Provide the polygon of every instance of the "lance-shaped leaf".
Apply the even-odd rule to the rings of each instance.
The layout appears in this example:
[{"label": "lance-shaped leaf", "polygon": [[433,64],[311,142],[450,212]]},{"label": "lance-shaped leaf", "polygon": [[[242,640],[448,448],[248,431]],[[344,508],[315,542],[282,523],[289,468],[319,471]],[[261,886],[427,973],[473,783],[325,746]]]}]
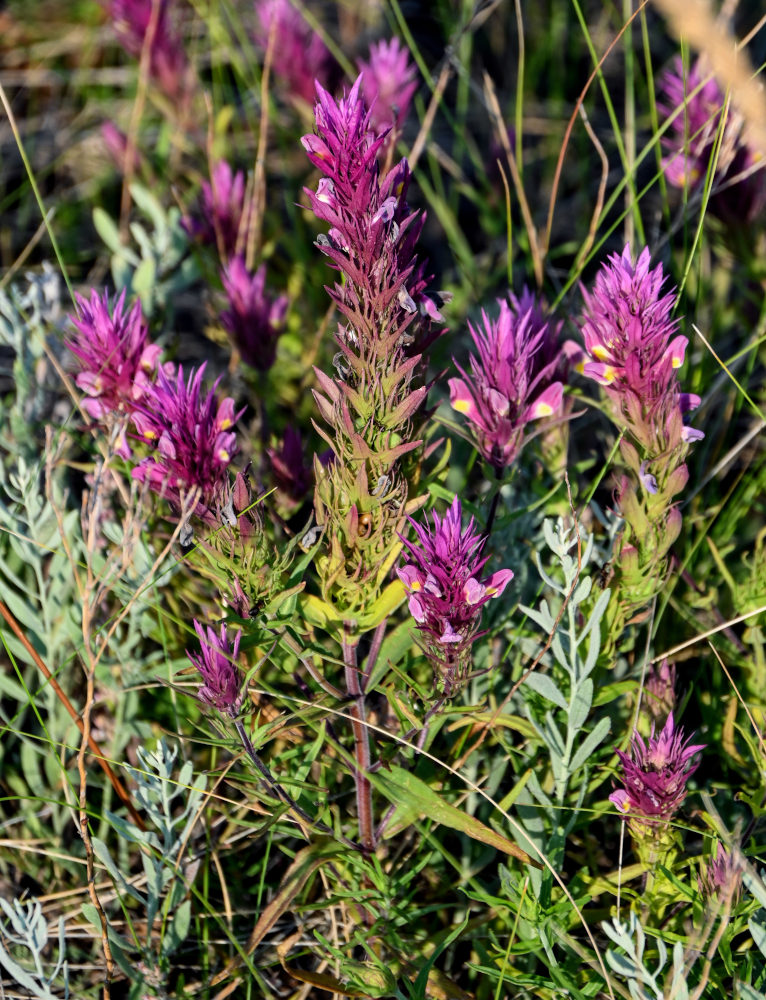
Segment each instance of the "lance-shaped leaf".
[{"label": "lance-shaped leaf", "polygon": [[446,801],[439,793],[413,774],[400,767],[394,766],[388,772],[369,775],[370,780],[392,803],[403,806],[412,814],[422,816],[462,833],[475,840],[488,845],[525,863],[539,869],[544,868],[541,863],[533,859],[513,842],[484,824],[474,816],[469,815]]}]

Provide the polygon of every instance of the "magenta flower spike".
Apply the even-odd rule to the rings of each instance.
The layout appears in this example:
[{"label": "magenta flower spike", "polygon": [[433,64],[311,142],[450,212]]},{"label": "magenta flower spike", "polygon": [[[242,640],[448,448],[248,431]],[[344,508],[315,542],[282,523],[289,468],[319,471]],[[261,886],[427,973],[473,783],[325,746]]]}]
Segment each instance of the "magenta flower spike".
[{"label": "magenta flower spike", "polygon": [[634,265],[629,246],[625,246],[622,255],[613,254],[598,273],[592,291],[582,289],[586,309],[581,326],[588,358],[583,365],[583,373],[604,386],[618,422],[627,427],[654,456],[703,435],[683,426],[682,415],[699,404],[699,397],[679,392],[676,370],[683,364],[688,343],[687,338],[677,334],[678,321],[671,318],[675,302],[675,292],[661,293],[665,278],[661,264],[650,270],[650,249],[644,248]]},{"label": "magenta flower spike", "polygon": [[254,38],[261,51],[266,52],[272,27],[274,25],[275,42],[272,50],[272,69],[276,76],[285,83],[292,95],[308,103],[313,101],[315,94],[315,80],[327,87],[332,85],[335,74],[335,65],[333,57],[322,39],[288,0],[256,0],[255,9],[260,26]]},{"label": "magenta flower spike", "polygon": [[218,246],[224,260],[228,260],[235,254],[240,234],[243,230],[243,220],[246,215],[245,196],[245,174],[241,171],[233,172],[227,160],[220,160],[213,166],[210,182],[203,181],[201,186],[200,205],[197,213],[182,219],[182,226],[191,237],[204,244]]},{"label": "magenta flower spike", "polygon": [[[424,263],[417,260],[415,249],[426,218],[421,212],[411,211],[405,200],[411,173],[404,159],[380,180],[377,156],[386,139],[386,132],[377,136],[370,125],[370,114],[361,97],[361,75],[346,96],[337,101],[317,84],[318,103],[315,108],[316,134],[305,135],[301,141],[311,162],[324,174],[315,191],[304,189],[316,217],[330,225],[328,236],[321,236],[316,243],[334,266],[345,274],[352,288],[336,287],[331,293],[351,327],[340,331],[340,339],[359,330],[363,339],[380,340],[388,353],[387,340],[390,335],[395,343],[402,343],[404,335],[415,340],[419,352],[442,333],[433,326],[443,320],[435,301],[424,292],[428,284]],[[371,328],[370,315],[387,319],[382,330]]]},{"label": "magenta flower spike", "polygon": [[528,422],[558,414],[562,410],[563,384],[559,379],[565,374],[566,361],[558,345],[558,330],[552,330],[540,311],[534,296],[525,290],[520,302],[511,294],[510,303],[501,299],[499,318],[492,322],[483,310],[483,330],[468,324],[479,357],[470,357],[471,375],[454,362],[462,378],[449,380],[451,406],[472,424],[479,450],[485,459],[498,470],[513,464],[521,449]]},{"label": "magenta flower spike", "polygon": [[[65,344],[79,361],[81,370],[76,376],[76,384],[83,392],[82,409],[95,420],[104,420],[110,413],[129,414],[151,388],[162,348],[148,341],[148,330],[138,300],[129,311],[125,307],[126,293],[124,289],[111,307],[106,293],[101,297],[93,290],[89,301],[76,293],[78,313],[69,317],[78,334]],[[129,457],[130,450],[124,441],[120,454]]]},{"label": "magenta flower spike", "polygon": [[[101,125],[101,135],[106,149],[114,164],[120,172],[125,172],[127,166],[128,152],[128,137],[114,122],[107,120]],[[141,157],[138,150],[134,148],[132,161],[135,166],[141,166]]]},{"label": "magenta flower spike", "polygon": [[741,865],[736,862],[734,857],[719,840],[716,846],[716,850],[698,879],[698,886],[700,893],[704,896],[735,900],[739,893],[741,886]]},{"label": "magenta flower spike", "polygon": [[291,425],[286,428],[282,445],[277,449],[268,447],[267,452],[273,480],[281,494],[281,498],[291,507],[297,507],[305,498],[313,482],[313,467],[305,462],[300,431]]},{"label": "magenta flower spike", "polygon": [[676,726],[671,712],[658,738],[653,725],[647,745],[638,733],[634,732],[629,753],[616,750],[622,766],[624,788],[613,792],[608,798],[621,812],[646,819],[666,822],[670,820],[680,807],[686,795],[686,784],[699,764],[691,759],[706,747],[703,743],[690,745],[691,736],[685,739],[683,729]]},{"label": "magenta flower spike", "polygon": [[660,83],[661,97],[659,104],[668,119],[674,116],[670,128],[662,140],[669,154],[662,160],[667,181],[674,186],[694,189],[705,179],[719,126],[725,98],[715,78],[702,70],[702,63],[698,59],[687,73],[680,55],[673,61],[673,66],[664,73]]},{"label": "magenta flower spike", "polygon": [[170,97],[178,97],[185,87],[188,74],[188,67],[182,40],[176,31],[171,19],[171,0],[111,0],[109,11],[119,40],[133,57],[140,58],[154,17],[155,26],[151,41],[149,71],[160,87]]},{"label": "magenta flower spike", "polygon": [[370,112],[370,125],[376,133],[402,127],[418,84],[416,67],[410,62],[408,50],[400,42],[397,37],[388,41],[382,40],[371,45],[368,60],[358,60],[358,67],[362,75],[362,97]]},{"label": "magenta flower spike", "polygon": [[428,650],[440,664],[448,667],[447,686],[455,679],[450,674],[462,675],[472,643],[476,637],[483,605],[489,600],[500,596],[513,576],[512,570],[502,569],[481,580],[481,572],[489,557],[480,555],[485,539],[475,531],[473,518],[462,529],[462,512],[460,500],[456,496],[443,519],[433,512],[433,529],[408,519],[416,534],[415,542],[402,537],[407,562],[396,571],[409,596],[409,608]]},{"label": "magenta flower spike", "polygon": [[721,135],[721,124],[726,98],[717,81],[706,68],[703,59],[697,59],[687,73],[681,58],[677,57],[661,78],[661,100],[657,103],[671,123],[663,142],[668,154],[663,159],[664,175],[671,185],[693,191],[700,188],[706,180],[715,154],[716,177],[708,206],[709,210],[728,225],[737,226],[751,222],[760,216],[766,203],[766,171],[760,153],[749,144],[741,115],[731,103],[726,110],[726,118]]},{"label": "magenta flower spike", "polygon": [[221,321],[246,364],[260,371],[266,371],[273,365],[276,355],[276,344],[283,326],[288,303],[285,295],[272,299],[265,293],[266,267],[262,264],[254,274],[247,269],[243,256],[237,255],[221,273],[223,286],[228,298],[228,308],[221,313]]},{"label": "magenta flower spike", "polygon": [[205,628],[195,619],[193,624],[200,641],[200,654],[192,654],[187,650],[186,655],[202,676],[203,683],[198,692],[198,700],[234,718],[242,705],[242,680],[237,663],[241,634],[241,630],[236,633],[230,646],[225,625],[222,625],[218,635],[212,627]]},{"label": "magenta flower spike", "polygon": [[216,383],[208,393],[203,392],[202,380],[205,367],[205,363],[197,369],[193,368],[186,382],[181,366],[174,381],[162,372],[133,414],[133,422],[140,439],[153,447],[153,451],[132,470],[132,476],[180,508],[183,495],[196,488],[201,492],[194,514],[211,520],[213,506],[221,502],[229,465],[237,449],[233,426],[244,410],[235,413],[233,400],[227,397],[218,405],[215,396]]}]

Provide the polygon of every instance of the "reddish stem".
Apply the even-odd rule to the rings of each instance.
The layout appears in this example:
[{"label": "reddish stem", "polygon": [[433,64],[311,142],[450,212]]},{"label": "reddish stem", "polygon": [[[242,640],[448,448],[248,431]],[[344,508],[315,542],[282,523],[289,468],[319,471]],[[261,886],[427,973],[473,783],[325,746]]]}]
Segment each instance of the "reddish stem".
[{"label": "reddish stem", "polygon": [[354,771],[360,840],[364,853],[372,853],[375,846],[373,822],[372,789],[367,773],[371,765],[370,747],[366,721],[365,700],[357,664],[357,638],[352,637],[350,623],[344,623],[344,634],[342,643],[346,686],[349,694],[354,700],[350,706],[354,739],[354,753],[356,764]]}]

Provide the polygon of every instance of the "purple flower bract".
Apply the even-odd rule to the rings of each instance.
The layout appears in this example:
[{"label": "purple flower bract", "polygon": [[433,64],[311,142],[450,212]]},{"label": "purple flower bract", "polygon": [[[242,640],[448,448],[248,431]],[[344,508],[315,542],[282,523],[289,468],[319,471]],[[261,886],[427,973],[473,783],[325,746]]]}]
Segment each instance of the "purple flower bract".
[{"label": "purple flower bract", "polygon": [[227,160],[219,160],[213,168],[210,182],[202,181],[199,211],[183,219],[181,224],[191,237],[204,244],[218,246],[224,260],[228,260],[236,252],[246,210],[245,201],[245,174],[241,171],[233,172]]},{"label": "purple flower bract", "polygon": [[417,70],[409,60],[408,51],[396,37],[388,41],[383,40],[370,46],[369,60],[358,60],[358,68],[363,75],[361,92],[366,105],[370,110],[370,120],[372,128],[379,133],[394,127],[401,128],[417,87]]},{"label": "purple flower bract", "polygon": [[456,497],[443,519],[434,511],[432,529],[408,519],[416,534],[415,542],[403,538],[406,562],[397,572],[409,595],[409,609],[430,651],[436,653],[437,658],[462,669],[466,656],[476,635],[483,605],[489,600],[500,596],[513,576],[512,570],[503,569],[482,580],[480,574],[489,557],[480,556],[485,541],[474,529],[473,519],[462,529],[462,512],[460,500]]},{"label": "purple flower bract", "polygon": [[621,255],[614,254],[598,273],[592,291],[583,288],[585,311],[581,326],[588,358],[583,366],[583,373],[601,384],[614,409],[616,419],[630,430],[656,456],[702,434],[683,426],[682,415],[699,404],[699,397],[680,393],[676,371],[683,363],[688,342],[686,337],[677,334],[678,321],[671,317],[676,300],[674,292],[661,293],[665,278],[661,264],[650,270],[650,249],[644,248],[634,265],[629,245]]},{"label": "purple flower bract", "polygon": [[161,347],[148,341],[148,329],[142,315],[140,302],[136,302],[130,310],[125,309],[126,293],[124,289],[111,308],[106,292],[101,298],[94,290],[89,300],[76,293],[77,315],[69,317],[78,334],[73,339],[66,341],[66,345],[79,361],[81,370],[76,377],[76,384],[85,394],[81,407],[92,417],[99,421],[112,411],[130,412],[151,386],[151,380],[157,370]]},{"label": "purple flower bract", "polygon": [[634,731],[629,754],[616,750],[622,766],[624,789],[615,790],[608,798],[623,813],[635,814],[641,817],[665,821],[670,820],[682,803],[686,795],[686,783],[699,765],[691,760],[696,753],[705,748],[704,744],[690,744],[691,736],[685,739],[683,729],[676,726],[671,712],[659,737],[655,737],[654,725],[647,744],[638,733]]},{"label": "purple flower bract", "polygon": [[133,422],[141,440],[153,446],[154,451],[132,470],[133,477],[147,484],[151,490],[181,507],[182,495],[196,488],[200,491],[199,502],[194,512],[201,516],[209,514],[211,506],[220,499],[222,488],[226,483],[228,466],[236,450],[236,436],[231,428],[243,411],[235,413],[233,399],[227,398],[217,405],[214,386],[206,395],[202,386],[204,364],[191,372],[185,383],[182,367],[173,381],[161,371],[157,380],[133,415]]},{"label": "purple flower bract", "polygon": [[449,379],[450,401],[454,409],[465,416],[473,426],[479,450],[485,459],[499,470],[514,462],[522,446],[526,423],[533,420],[554,415],[562,409],[563,386],[558,377],[563,373],[557,331],[552,331],[540,312],[533,295],[525,291],[520,302],[512,295],[509,301],[500,300],[500,316],[494,322],[482,311],[483,330],[468,324],[479,357],[470,357],[471,375],[455,363],[463,379]]},{"label": "purple flower bract", "polygon": [[228,297],[228,307],[221,315],[221,320],[245,362],[260,371],[266,371],[273,365],[276,354],[276,343],[281,331],[288,303],[284,295],[272,300],[265,292],[266,268],[262,264],[254,274],[248,270],[242,257],[237,255],[221,275],[224,289]]},{"label": "purple flower bract", "polygon": [[186,656],[200,672],[203,682],[198,692],[199,699],[205,704],[233,717],[238,713],[242,701],[242,679],[237,664],[241,631],[236,632],[231,646],[227,635],[226,626],[222,625],[218,635],[212,627],[205,628],[195,619],[193,623],[200,641],[200,655],[192,654],[187,650]]}]

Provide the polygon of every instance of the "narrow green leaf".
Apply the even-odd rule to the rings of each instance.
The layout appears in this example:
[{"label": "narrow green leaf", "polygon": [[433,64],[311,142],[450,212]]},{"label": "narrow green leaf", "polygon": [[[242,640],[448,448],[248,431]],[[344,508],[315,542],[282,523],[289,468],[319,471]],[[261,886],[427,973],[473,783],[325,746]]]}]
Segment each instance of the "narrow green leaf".
[{"label": "narrow green leaf", "polygon": [[[126,249],[123,245],[120,239],[119,230],[115,222],[102,208],[96,207],[93,211],[93,220],[94,226],[98,234],[108,249],[115,254],[122,255]],[[135,263],[139,263],[136,257]],[[126,253],[132,254],[131,250]]]},{"label": "narrow green leaf", "polygon": [[568,709],[568,704],[566,699],[553,680],[548,674],[534,672],[525,679],[525,685],[560,708],[565,711]]},{"label": "narrow green leaf", "polygon": [[606,716],[598,722],[594,728],[571,758],[569,768],[571,774],[575,773],[585,763],[607,736],[610,730],[610,721]]},{"label": "narrow green leaf", "polygon": [[440,794],[416,776],[402,768],[394,766],[388,772],[369,775],[371,782],[394,804],[402,803],[440,824],[463,833],[475,840],[484,843],[537,868],[542,868],[541,864],[535,861],[517,845],[478,820],[445,801]]}]

